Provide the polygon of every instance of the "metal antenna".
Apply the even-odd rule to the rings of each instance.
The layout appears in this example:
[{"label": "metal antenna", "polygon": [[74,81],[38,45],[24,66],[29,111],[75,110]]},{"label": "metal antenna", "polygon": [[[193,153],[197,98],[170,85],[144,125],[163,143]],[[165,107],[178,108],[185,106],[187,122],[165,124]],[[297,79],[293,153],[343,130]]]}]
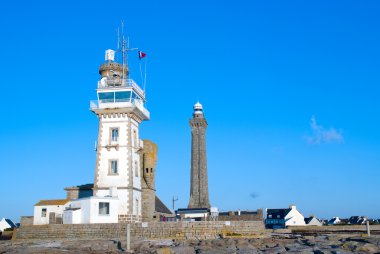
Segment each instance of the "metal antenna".
[{"label": "metal antenna", "polygon": [[119,27],[117,29],[117,50],[121,49],[120,48],[120,40]]},{"label": "metal antenna", "polygon": [[173,213],[175,210],[175,202],[178,201],[178,196],[175,198],[173,194],[172,203]]},{"label": "metal antenna", "polygon": [[122,86],[126,85],[125,84],[125,79],[126,79],[125,75],[126,59],[126,50],[125,46],[124,29],[124,21],[122,21]]}]

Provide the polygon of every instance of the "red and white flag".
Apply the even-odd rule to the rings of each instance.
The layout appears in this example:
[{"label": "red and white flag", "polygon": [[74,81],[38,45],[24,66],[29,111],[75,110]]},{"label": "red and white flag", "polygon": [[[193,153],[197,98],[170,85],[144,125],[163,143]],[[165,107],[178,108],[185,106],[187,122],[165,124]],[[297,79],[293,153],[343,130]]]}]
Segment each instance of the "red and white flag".
[{"label": "red and white flag", "polygon": [[138,51],[140,61],[141,59],[146,57],[146,53],[142,52],[143,51]]}]

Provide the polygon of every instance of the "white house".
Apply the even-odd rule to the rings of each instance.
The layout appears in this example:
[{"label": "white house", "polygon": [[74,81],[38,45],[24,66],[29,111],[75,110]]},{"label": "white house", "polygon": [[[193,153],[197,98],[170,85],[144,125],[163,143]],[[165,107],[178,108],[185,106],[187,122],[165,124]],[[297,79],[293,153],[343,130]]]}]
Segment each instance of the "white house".
[{"label": "white house", "polygon": [[34,209],[34,218],[33,225],[54,224],[61,224],[62,222],[62,218],[63,212],[70,200],[66,199],[60,199],[58,200],[42,200],[35,204]]},{"label": "white house", "polygon": [[340,224],[341,223],[341,219],[340,221],[339,217],[334,217],[328,221],[328,225],[333,225]]},{"label": "white house", "polygon": [[305,221],[304,220],[304,216],[297,210],[295,205],[291,205],[289,208],[289,210],[285,217],[285,226],[302,226],[306,225]]},{"label": "white house", "polygon": [[4,219],[0,220],[0,232],[2,232],[6,229],[10,228],[14,229],[12,228],[16,228],[16,226],[14,222],[12,220],[3,218]]},{"label": "white house", "polygon": [[93,196],[91,197],[83,198],[71,201],[66,209],[63,214],[63,224],[77,224],[100,223],[118,223],[118,209],[120,200],[116,197],[99,197]]},{"label": "white house", "polygon": [[321,221],[319,220],[314,216],[310,216],[309,218],[305,218],[305,222],[307,226],[321,226],[323,225]]},{"label": "white house", "polygon": [[267,217],[265,220],[265,224],[267,228],[275,229],[288,227],[289,226],[303,226],[307,225],[305,223],[304,216],[297,210],[295,205],[290,205],[289,208],[285,209],[267,209]]}]

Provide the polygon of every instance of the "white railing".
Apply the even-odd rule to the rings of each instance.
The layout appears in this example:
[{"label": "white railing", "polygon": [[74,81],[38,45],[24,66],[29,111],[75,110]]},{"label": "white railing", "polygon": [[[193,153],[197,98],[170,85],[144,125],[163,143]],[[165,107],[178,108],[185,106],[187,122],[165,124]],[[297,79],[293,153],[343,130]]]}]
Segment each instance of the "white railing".
[{"label": "white railing", "polygon": [[136,84],[134,80],[130,79],[124,79],[124,83],[123,81],[122,83],[123,79],[119,78],[104,77],[99,81],[98,82],[98,88],[119,88],[132,87],[139,93],[144,96],[145,96],[145,92]]},{"label": "white railing", "polygon": [[133,99],[120,101],[112,99],[107,100],[103,100],[99,102],[98,100],[91,100],[90,103],[90,109],[100,109],[99,104],[106,103],[104,104],[119,103],[130,103],[134,106],[138,108],[141,112],[149,118],[150,118],[150,112],[144,107],[144,103],[139,99],[135,99],[131,98]]},{"label": "white railing", "polygon": [[98,100],[91,100],[90,103],[90,109],[98,109],[99,107]]}]

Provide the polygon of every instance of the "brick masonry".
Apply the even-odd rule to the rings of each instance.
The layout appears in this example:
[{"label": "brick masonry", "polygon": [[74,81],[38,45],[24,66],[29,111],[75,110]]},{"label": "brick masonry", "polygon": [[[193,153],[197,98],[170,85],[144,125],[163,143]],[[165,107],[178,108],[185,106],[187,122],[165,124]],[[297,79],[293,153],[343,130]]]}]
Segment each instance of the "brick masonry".
[{"label": "brick masonry", "polygon": [[[265,231],[263,222],[259,221],[236,221],[226,222],[218,221],[214,222],[208,221],[202,221],[198,222],[155,222],[131,224],[131,235],[132,239],[212,239],[222,235],[233,235],[250,236],[263,234],[267,231]],[[50,225],[44,225],[24,226],[16,230],[12,240],[59,239],[106,239],[125,240],[127,233],[127,223],[119,223],[117,224],[72,224]]]}]

